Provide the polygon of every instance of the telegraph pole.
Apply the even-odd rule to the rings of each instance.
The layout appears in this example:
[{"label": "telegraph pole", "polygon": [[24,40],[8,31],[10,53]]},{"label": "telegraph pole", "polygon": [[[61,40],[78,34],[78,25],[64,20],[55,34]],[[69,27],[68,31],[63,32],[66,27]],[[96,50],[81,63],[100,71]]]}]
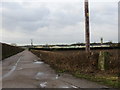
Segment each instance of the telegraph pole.
[{"label": "telegraph pole", "polygon": [[89,5],[88,0],[86,0],[84,1],[85,5],[85,31],[86,45],[86,52],[89,53],[90,51],[90,39],[89,26]]}]

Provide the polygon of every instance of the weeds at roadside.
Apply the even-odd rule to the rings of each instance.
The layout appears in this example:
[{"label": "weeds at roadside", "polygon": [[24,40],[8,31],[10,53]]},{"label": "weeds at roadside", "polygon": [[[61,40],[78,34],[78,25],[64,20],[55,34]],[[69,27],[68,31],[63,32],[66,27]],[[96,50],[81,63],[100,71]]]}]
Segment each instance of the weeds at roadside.
[{"label": "weeds at roadside", "polygon": [[38,56],[45,62],[49,64],[52,68],[56,70],[57,73],[62,73],[66,72],[71,74],[76,77],[81,78],[82,78],[97,82],[101,84],[107,85],[112,87],[116,88],[120,87],[120,82],[118,80],[117,73],[118,75],[119,71],[117,67],[120,65],[118,65],[119,61],[116,54],[117,54],[117,51],[108,51],[111,55],[109,59],[109,64],[108,62],[109,67],[107,71],[103,72],[102,72],[98,70],[97,69],[97,63],[99,54],[97,53],[100,51],[93,51],[92,55],[88,58],[85,52],[83,51],[77,51],[77,52],[75,51],[71,52],[71,51],[66,53],[66,51],[61,52],[57,51],[53,52],[49,51],[39,51],[35,50],[37,51],[31,51]]}]

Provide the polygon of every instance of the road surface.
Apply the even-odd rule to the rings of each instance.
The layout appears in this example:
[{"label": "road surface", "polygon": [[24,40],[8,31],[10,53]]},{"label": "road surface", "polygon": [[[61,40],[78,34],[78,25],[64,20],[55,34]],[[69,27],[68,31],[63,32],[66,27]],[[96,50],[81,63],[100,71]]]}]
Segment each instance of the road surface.
[{"label": "road surface", "polygon": [[2,87],[5,88],[107,88],[106,86],[100,85],[94,82],[88,81],[84,79],[80,79],[76,78],[71,75],[67,74],[64,74],[58,75],[52,68],[51,69],[49,65],[44,63],[45,62],[40,61],[40,58],[39,58],[30,52],[26,50],[18,54],[4,60],[3,59],[2,66]]}]

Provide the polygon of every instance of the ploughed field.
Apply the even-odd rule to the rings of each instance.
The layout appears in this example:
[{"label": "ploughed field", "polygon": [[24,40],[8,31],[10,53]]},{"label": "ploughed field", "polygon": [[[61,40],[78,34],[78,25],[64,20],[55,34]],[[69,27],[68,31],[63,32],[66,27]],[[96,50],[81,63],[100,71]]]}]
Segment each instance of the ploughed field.
[{"label": "ploughed field", "polygon": [[[119,52],[120,51],[116,49],[113,49],[109,50],[93,50],[92,49],[91,54],[87,54],[84,50],[70,50],[64,51],[66,50],[60,51],[49,51],[35,50],[31,50],[31,52],[32,52],[39,57],[45,62],[47,63],[58,72],[62,73],[65,72],[72,74],[77,77],[89,79],[93,81],[98,81],[96,82],[104,83],[108,85],[110,85],[114,87],[119,87],[119,80],[118,80],[120,73],[119,69],[120,67]],[[99,52],[102,51],[108,52],[108,56],[109,55],[107,59],[108,59],[108,66],[107,70],[103,71],[100,71],[98,68],[98,66]]]}]

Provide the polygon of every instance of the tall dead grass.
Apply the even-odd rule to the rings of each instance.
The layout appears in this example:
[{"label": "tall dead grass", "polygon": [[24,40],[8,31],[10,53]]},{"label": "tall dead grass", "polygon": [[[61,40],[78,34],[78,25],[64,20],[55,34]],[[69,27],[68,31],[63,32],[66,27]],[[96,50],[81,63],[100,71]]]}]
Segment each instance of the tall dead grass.
[{"label": "tall dead grass", "polygon": [[[98,64],[97,63],[99,56],[99,51],[91,51],[93,52],[89,55],[84,51],[55,51],[57,52],[51,51],[46,51],[32,50],[32,52],[42,59],[45,62],[51,65],[53,68],[69,72],[71,73],[72,72],[86,73],[89,74],[95,74],[100,72],[97,67]],[[109,64],[108,62],[109,70],[106,71],[106,73],[111,74],[117,74],[119,71],[117,67],[119,66],[118,64],[120,61],[118,59],[118,55],[117,57],[118,51],[115,50],[111,51],[113,50],[108,51],[110,50],[106,51],[110,53]]]}]

